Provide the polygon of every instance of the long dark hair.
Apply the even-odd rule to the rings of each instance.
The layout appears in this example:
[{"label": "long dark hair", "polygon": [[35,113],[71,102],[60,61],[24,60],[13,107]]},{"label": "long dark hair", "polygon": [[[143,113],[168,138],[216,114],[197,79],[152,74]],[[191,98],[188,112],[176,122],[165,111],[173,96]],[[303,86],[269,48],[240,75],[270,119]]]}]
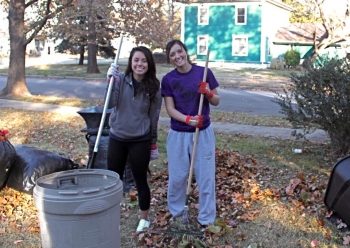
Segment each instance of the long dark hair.
[{"label": "long dark hair", "polygon": [[174,40],[169,41],[166,46],[166,58],[168,63],[170,64],[170,51],[172,47],[176,44],[180,45],[186,52],[187,56],[187,59],[190,64],[193,64],[189,57],[188,53],[188,49],[186,45],[181,41],[176,39],[172,39]]},{"label": "long dark hair", "polygon": [[138,51],[143,53],[145,55],[148,65],[148,69],[144,76],[142,80],[139,88],[138,91],[148,93],[150,97],[150,100],[153,101],[158,90],[159,90],[160,86],[160,81],[157,79],[156,74],[156,68],[154,59],[152,54],[150,50],[146,47],[142,46],[137,46],[139,47],[134,47],[131,51],[128,61],[128,64],[126,68],[125,73],[127,75],[132,74],[132,67],[131,69],[132,62],[132,58],[134,54],[134,53]]}]

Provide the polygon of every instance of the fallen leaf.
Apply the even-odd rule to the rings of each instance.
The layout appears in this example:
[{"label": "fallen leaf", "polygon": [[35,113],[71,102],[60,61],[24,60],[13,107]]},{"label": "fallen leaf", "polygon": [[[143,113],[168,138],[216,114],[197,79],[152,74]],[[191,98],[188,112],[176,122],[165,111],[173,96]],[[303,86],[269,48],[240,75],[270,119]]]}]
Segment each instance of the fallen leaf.
[{"label": "fallen leaf", "polygon": [[311,247],[318,247],[319,246],[319,242],[317,240],[313,240],[311,243]]},{"label": "fallen leaf", "polygon": [[292,195],[293,194],[296,187],[302,182],[299,178],[295,178],[295,179],[290,180],[290,184],[286,187],[286,192],[288,195]]},{"label": "fallen leaf", "polygon": [[14,241],[15,246],[16,245],[19,244],[23,242],[23,240],[18,240]]},{"label": "fallen leaf", "polygon": [[328,218],[329,218],[333,215],[333,211],[331,211],[327,213],[324,215]]},{"label": "fallen leaf", "polygon": [[271,222],[268,222],[264,224],[264,226],[270,228],[268,229],[272,228],[272,226]]},{"label": "fallen leaf", "polygon": [[350,243],[350,236],[345,236],[344,238],[343,236],[343,241],[344,239],[343,244],[345,245],[349,245]]},{"label": "fallen leaf", "polygon": [[251,244],[246,248],[258,248],[258,244],[257,243],[253,243]]},{"label": "fallen leaf", "polygon": [[337,225],[338,230],[339,229],[346,228],[347,226],[345,223],[341,222]]},{"label": "fallen leaf", "polygon": [[129,191],[129,196],[131,201],[136,201],[137,199],[137,192],[132,190]]},{"label": "fallen leaf", "polygon": [[219,233],[221,231],[221,227],[219,226],[209,225],[207,229],[212,233]]}]

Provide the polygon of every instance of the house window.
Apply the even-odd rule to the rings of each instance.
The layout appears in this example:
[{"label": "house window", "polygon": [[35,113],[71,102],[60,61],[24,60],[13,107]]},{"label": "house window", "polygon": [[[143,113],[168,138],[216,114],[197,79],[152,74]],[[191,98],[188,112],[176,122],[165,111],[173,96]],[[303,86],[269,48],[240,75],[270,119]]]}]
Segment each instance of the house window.
[{"label": "house window", "polygon": [[206,7],[200,6],[198,9],[198,24],[201,25],[208,25],[209,21],[209,11],[208,7]]},{"label": "house window", "polygon": [[208,47],[208,36],[206,35],[201,35],[197,37],[197,54],[200,55],[206,55]]},{"label": "house window", "polygon": [[248,37],[246,36],[239,36],[233,35],[232,38],[232,55],[235,56],[248,56]]},{"label": "house window", "polygon": [[246,8],[244,7],[238,7],[236,8],[235,17],[235,24],[238,25],[245,25],[246,23]]}]

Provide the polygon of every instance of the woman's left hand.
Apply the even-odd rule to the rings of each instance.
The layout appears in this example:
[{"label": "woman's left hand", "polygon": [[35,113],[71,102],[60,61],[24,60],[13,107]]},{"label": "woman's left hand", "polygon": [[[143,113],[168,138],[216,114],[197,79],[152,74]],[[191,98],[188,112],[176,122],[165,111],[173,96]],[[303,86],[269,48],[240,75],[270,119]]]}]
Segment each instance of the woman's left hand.
[{"label": "woman's left hand", "polygon": [[158,158],[159,156],[157,144],[153,144],[152,143],[151,148],[150,160],[154,160]]}]

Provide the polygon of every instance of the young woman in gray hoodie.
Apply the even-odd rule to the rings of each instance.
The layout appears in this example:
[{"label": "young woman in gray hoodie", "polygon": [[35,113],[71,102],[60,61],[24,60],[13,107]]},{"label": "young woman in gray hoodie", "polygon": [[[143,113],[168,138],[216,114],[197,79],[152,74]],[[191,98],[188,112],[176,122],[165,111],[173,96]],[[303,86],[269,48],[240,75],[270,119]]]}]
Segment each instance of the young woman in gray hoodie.
[{"label": "young woman in gray hoodie", "polygon": [[143,46],[139,46],[132,49],[129,58],[127,67],[124,73],[119,72],[119,66],[112,64],[107,73],[107,78],[108,82],[112,75],[115,79],[110,98],[108,108],[113,108],[109,121],[110,131],[107,158],[108,169],[117,172],[122,180],[126,164],[128,158],[136,185],[138,193],[139,206],[141,211],[141,217],[136,232],[142,232],[144,228],[148,228],[150,224],[148,213],[150,205],[150,190],[147,179],[148,166],[150,161],[158,157],[157,139],[157,129],[162,99],[160,91],[160,83],[156,76],[156,68],[154,59],[150,50]]}]

